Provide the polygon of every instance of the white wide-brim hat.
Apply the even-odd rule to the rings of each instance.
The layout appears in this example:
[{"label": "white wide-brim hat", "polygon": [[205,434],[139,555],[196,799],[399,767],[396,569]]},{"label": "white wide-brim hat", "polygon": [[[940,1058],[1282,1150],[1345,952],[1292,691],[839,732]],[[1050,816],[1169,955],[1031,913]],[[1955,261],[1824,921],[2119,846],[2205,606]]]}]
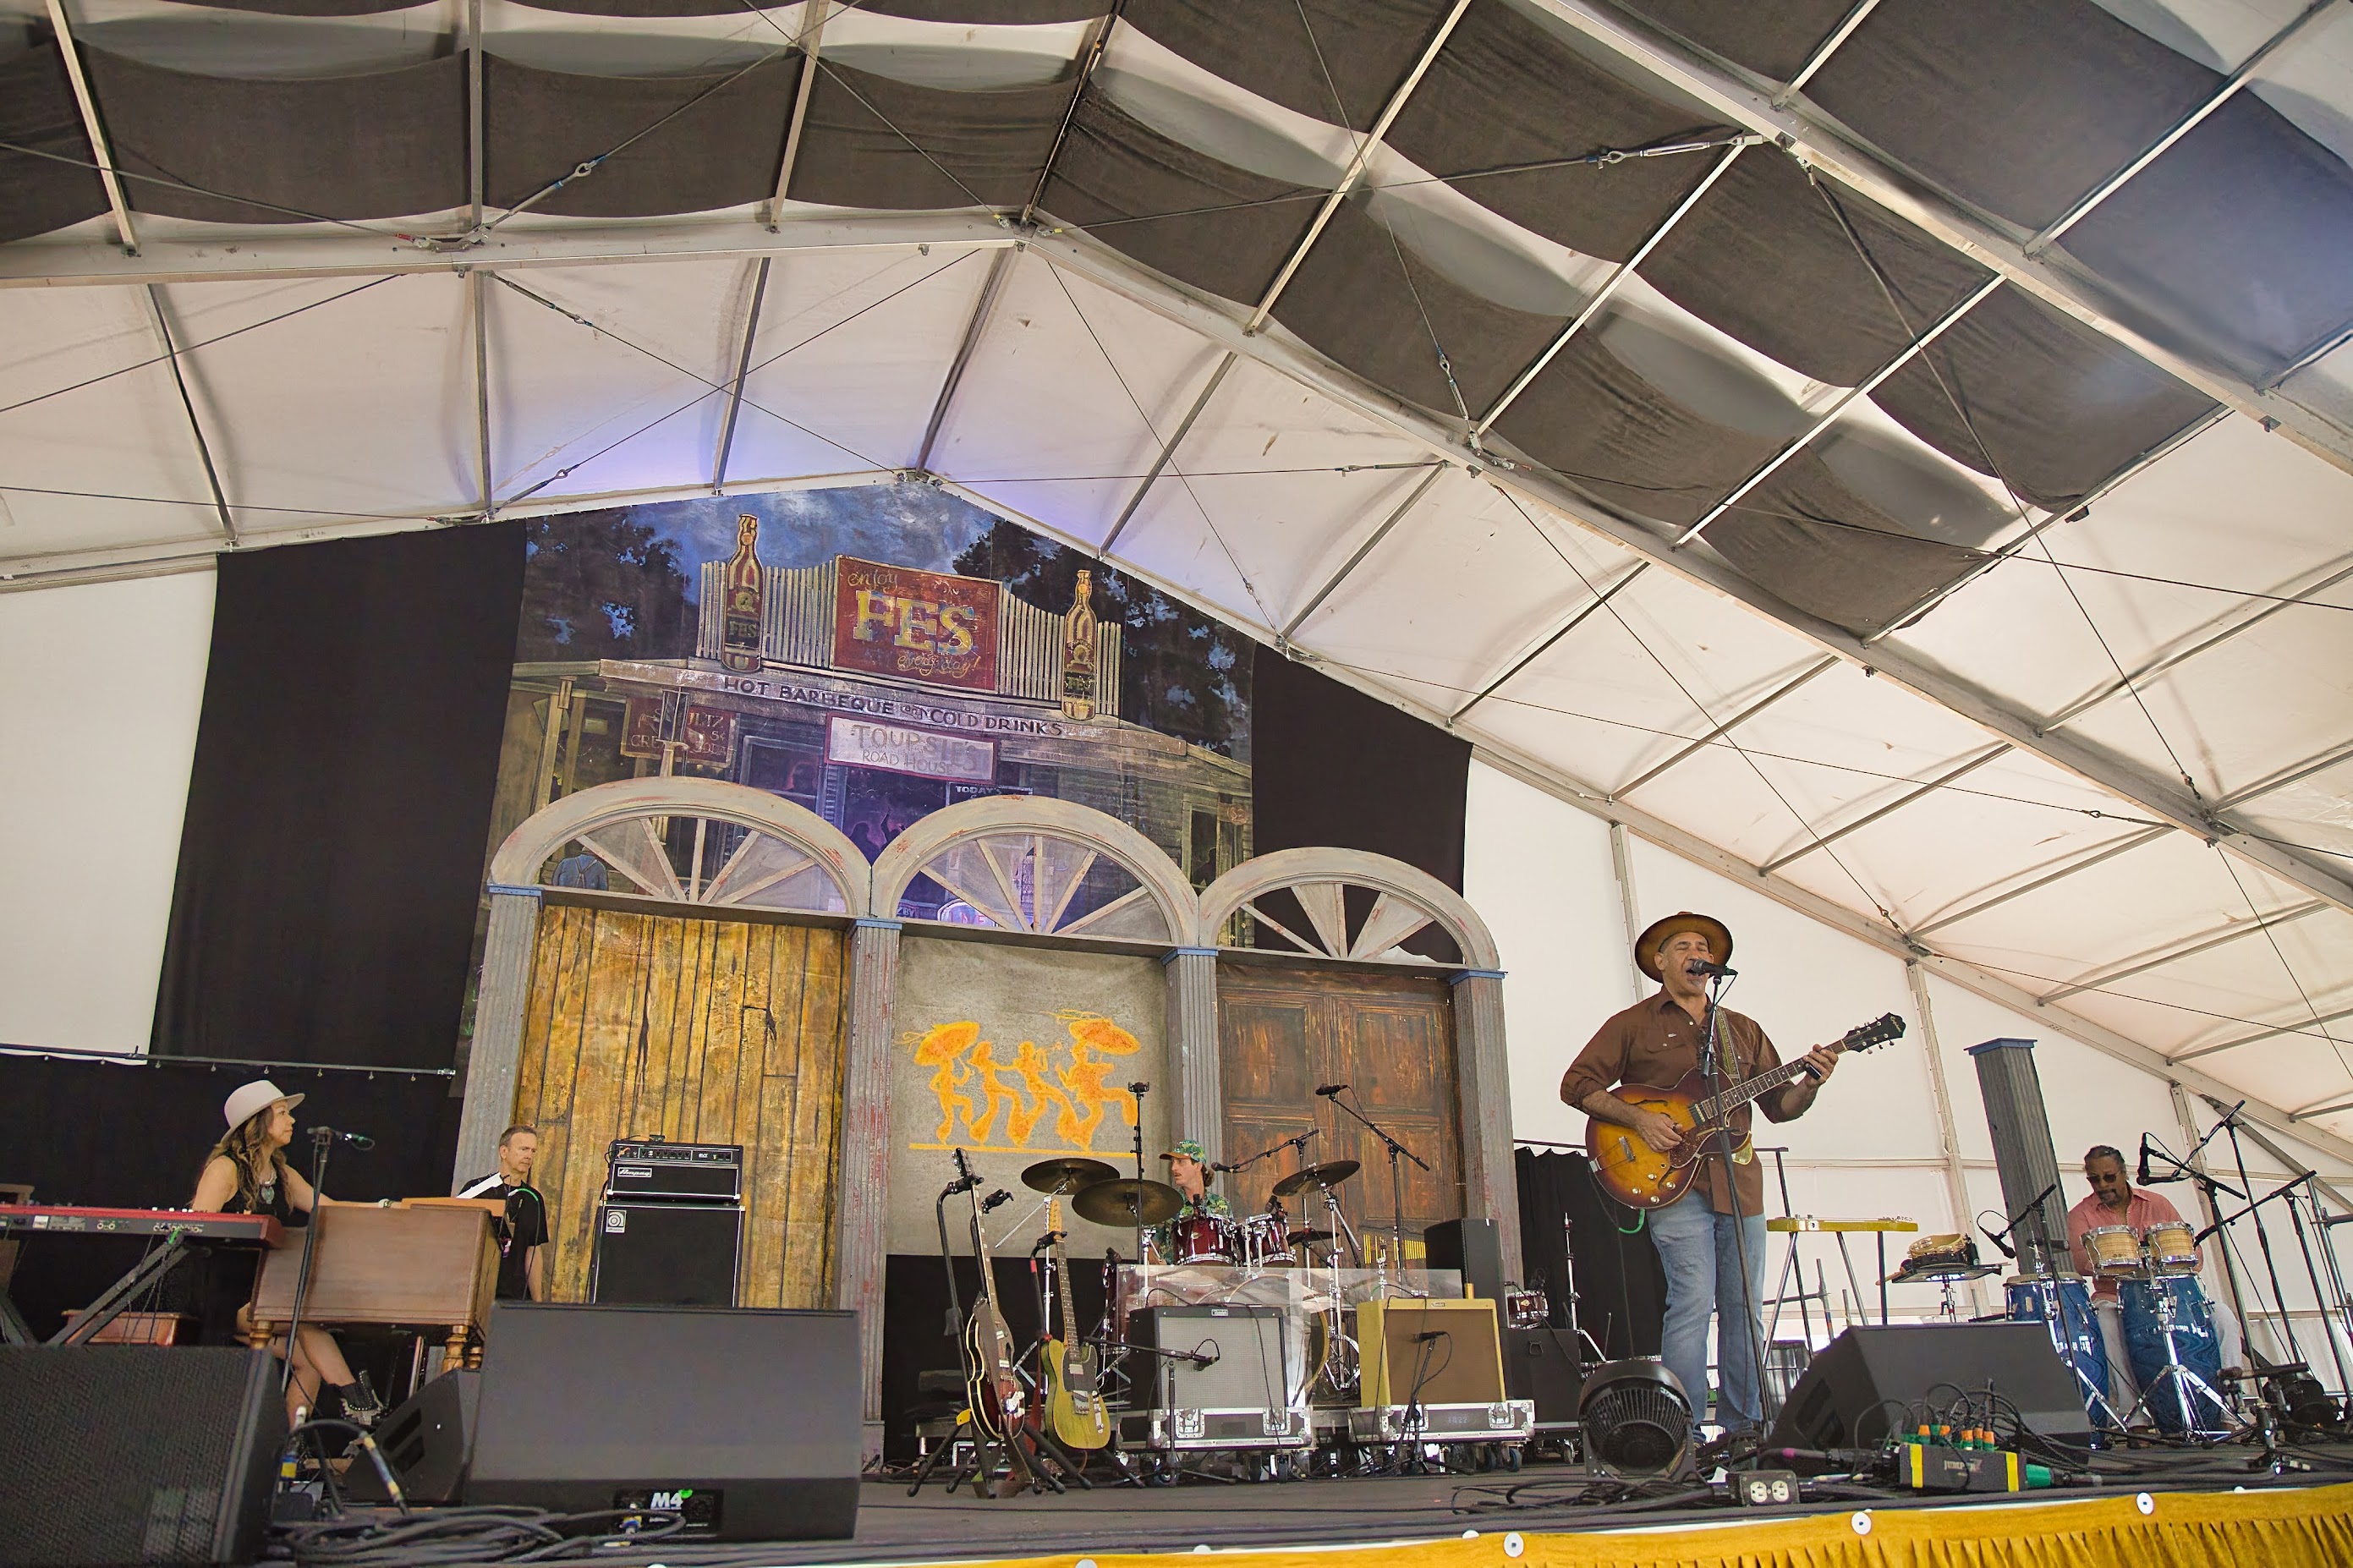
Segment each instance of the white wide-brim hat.
[{"label": "white wide-brim hat", "polygon": [[223,1106],[227,1127],[234,1130],[255,1115],[275,1104],[283,1103],[290,1110],[303,1101],[305,1095],[282,1093],[269,1079],[264,1079],[241,1085],[229,1095]]}]

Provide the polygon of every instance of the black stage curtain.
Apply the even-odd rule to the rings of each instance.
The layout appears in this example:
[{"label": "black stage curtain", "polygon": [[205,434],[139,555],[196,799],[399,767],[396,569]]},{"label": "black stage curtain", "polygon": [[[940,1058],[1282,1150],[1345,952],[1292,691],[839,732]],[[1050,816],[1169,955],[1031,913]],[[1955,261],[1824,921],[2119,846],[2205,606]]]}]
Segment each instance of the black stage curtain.
[{"label": "black stage curtain", "polygon": [[[313,1149],[301,1129],[319,1123],[368,1134],[377,1141],[372,1151],[335,1145],[326,1175],[329,1196],[359,1200],[447,1193],[461,1102],[451,1097],[451,1079],[429,1074],[322,1071],[290,1066],[223,1066],[164,1059],[149,1064],[0,1055],[0,1181],[31,1184],[35,1203],[132,1208],[181,1207],[189,1201],[208,1150],[225,1130],[221,1105],[237,1084],[268,1076],[282,1091],[308,1096],[297,1111],[298,1133],[289,1159],[308,1173]],[[36,1332],[45,1337],[61,1325],[63,1311],[85,1305],[136,1262],[151,1243],[145,1237],[41,1237],[25,1243],[9,1290]]]},{"label": "black stage curtain", "polygon": [[[916,1452],[914,1428],[918,1420],[941,1412],[953,1416],[963,1402],[934,1399],[919,1390],[920,1373],[936,1371],[960,1372],[963,1364],[955,1338],[948,1331],[946,1273],[937,1255],[892,1255],[886,1260],[881,1405],[884,1417],[886,1458],[894,1463],[913,1460]],[[995,1258],[997,1299],[1018,1352],[1027,1353],[1037,1341],[1040,1318],[1040,1279],[1027,1258]],[[1095,1332],[1101,1321],[1105,1293],[1102,1258],[1072,1258],[1071,1295],[1082,1337]],[[968,1315],[979,1277],[976,1261],[966,1255],[955,1258],[957,1301]],[[963,1228],[950,1212],[952,1234]],[[1038,1370],[1034,1357],[1027,1370]]]},{"label": "black stage curtain", "polygon": [[[1532,1283],[1540,1279],[1551,1302],[1553,1324],[1563,1329],[1582,1326],[1611,1358],[1659,1354],[1665,1299],[1664,1269],[1641,1222],[1641,1212],[1620,1205],[1597,1185],[1584,1153],[1546,1152],[1523,1146],[1515,1153],[1524,1264]],[[1577,1310],[1571,1315],[1569,1267],[1573,1260]]]},{"label": "black stage curtain", "polygon": [[1261,646],[1253,659],[1250,725],[1254,854],[1307,846],[1332,846],[1383,854],[1418,867],[1458,891],[1461,889],[1470,743]]},{"label": "black stage curtain", "polygon": [[261,551],[221,560],[208,670],[153,1036],[155,1053],[438,1068],[451,1061],[469,965],[520,608],[525,537],[519,522]]}]

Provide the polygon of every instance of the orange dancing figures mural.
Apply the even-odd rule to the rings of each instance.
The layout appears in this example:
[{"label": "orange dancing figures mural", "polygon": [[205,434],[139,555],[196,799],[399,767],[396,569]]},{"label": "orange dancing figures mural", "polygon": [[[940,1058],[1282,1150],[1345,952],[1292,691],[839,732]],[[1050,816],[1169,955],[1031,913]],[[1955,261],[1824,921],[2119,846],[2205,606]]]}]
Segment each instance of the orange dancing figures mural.
[{"label": "orange dancing figures mural", "polygon": [[939,1102],[942,1114],[936,1139],[944,1145],[954,1135],[957,1109],[961,1108],[968,1127],[975,1105],[970,1096],[958,1090],[973,1078],[973,1068],[960,1058],[978,1039],[979,1026],[976,1021],[960,1021],[938,1025],[920,1035],[910,1033],[902,1038],[913,1046],[913,1058],[917,1065],[937,1068],[929,1083]]},{"label": "orange dancing figures mural", "polygon": [[1000,1059],[976,1020],[949,1021],[902,1036],[916,1066],[933,1069],[927,1083],[940,1108],[934,1148],[962,1144],[988,1149],[991,1132],[1000,1131],[1010,1150],[1026,1151],[1050,1111],[1053,1133],[1064,1149],[1091,1152],[1109,1112],[1115,1108],[1125,1128],[1136,1127],[1140,1109],[1133,1092],[1110,1081],[1120,1058],[1134,1056],[1142,1047],[1135,1035],[1108,1017],[1082,1010],[1055,1013],[1069,1031],[1068,1060],[1026,1038],[1008,1059]]}]

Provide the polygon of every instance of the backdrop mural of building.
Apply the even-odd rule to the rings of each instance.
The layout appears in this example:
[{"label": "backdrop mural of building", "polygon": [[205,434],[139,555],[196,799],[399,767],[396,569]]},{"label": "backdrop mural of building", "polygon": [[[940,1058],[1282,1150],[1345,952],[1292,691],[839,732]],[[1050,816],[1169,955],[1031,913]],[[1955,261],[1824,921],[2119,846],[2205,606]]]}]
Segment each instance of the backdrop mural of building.
[{"label": "backdrop mural of building", "polygon": [[[733,780],[797,801],[841,828],[871,858],[917,818],[962,799],[1029,792],[1084,803],[1135,826],[1204,884],[1250,855],[1249,643],[1237,633],[1090,558],[922,484],[888,484],[639,506],[533,521],[491,845],[554,798],[612,780],[666,772]],[[985,923],[986,918],[949,890],[920,878],[901,908],[903,916]],[[544,879],[596,890],[619,882],[586,847],[575,846]]]}]

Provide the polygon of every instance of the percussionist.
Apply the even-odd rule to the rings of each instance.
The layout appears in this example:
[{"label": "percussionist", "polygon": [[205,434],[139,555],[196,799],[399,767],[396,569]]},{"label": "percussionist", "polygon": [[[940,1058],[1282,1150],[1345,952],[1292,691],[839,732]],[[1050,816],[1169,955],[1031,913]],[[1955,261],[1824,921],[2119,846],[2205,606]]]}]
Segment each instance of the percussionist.
[{"label": "percussionist", "polygon": [[[2185,1223],[2178,1209],[2163,1194],[2130,1184],[2124,1154],[2113,1145],[2094,1145],[2084,1156],[2084,1176],[2092,1192],[2071,1207],[2067,1215],[2068,1245],[2076,1269],[2090,1284],[2110,1370],[2110,1400],[2119,1413],[2129,1410],[2139,1396],[2127,1352],[2121,1298],[2116,1279],[2100,1273],[2086,1239],[2094,1229],[2126,1226],[2138,1241],[2153,1225]],[[2242,1359],[2238,1324],[2227,1303],[2215,1292],[2208,1291],[2221,1364],[2226,1371],[2237,1371]]]}]

